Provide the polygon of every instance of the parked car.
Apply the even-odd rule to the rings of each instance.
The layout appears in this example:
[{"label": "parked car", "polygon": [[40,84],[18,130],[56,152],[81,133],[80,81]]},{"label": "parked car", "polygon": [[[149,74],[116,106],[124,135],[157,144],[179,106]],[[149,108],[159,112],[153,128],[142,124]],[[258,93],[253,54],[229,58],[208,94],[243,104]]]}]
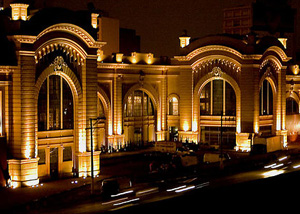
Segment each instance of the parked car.
[{"label": "parked car", "polygon": [[101,187],[101,191],[104,197],[110,197],[111,195],[119,193],[119,184],[117,178],[112,178],[110,179],[104,179],[102,182]]}]

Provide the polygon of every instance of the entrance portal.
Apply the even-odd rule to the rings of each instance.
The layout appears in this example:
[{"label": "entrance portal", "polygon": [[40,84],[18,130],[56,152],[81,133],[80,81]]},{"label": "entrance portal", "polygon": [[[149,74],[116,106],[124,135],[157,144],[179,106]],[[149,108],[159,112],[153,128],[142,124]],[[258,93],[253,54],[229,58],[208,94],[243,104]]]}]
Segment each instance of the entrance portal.
[{"label": "entrance portal", "polygon": [[56,147],[54,148],[50,148],[50,175],[51,179],[58,179],[58,148]]},{"label": "entrance portal", "polygon": [[170,141],[174,141],[174,142],[178,141],[178,127],[169,127],[169,137]]}]

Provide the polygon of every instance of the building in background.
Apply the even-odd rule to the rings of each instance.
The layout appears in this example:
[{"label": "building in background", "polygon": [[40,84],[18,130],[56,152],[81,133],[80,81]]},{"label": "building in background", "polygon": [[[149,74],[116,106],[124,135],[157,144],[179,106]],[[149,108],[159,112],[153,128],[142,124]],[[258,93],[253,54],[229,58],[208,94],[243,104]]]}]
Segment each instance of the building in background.
[{"label": "building in background", "polygon": [[288,3],[288,1],[284,0],[274,2],[270,0],[256,0],[253,4],[229,8],[224,9],[223,14],[223,33],[229,34],[246,35],[251,32],[255,33],[260,38],[267,36],[270,36],[278,38],[284,46],[288,55],[295,58],[297,49],[296,48],[296,9],[292,8]]},{"label": "building in background", "polygon": [[[205,37],[190,42],[190,37],[186,36],[180,38],[181,54],[170,59],[130,50],[129,54],[120,50],[127,47],[121,45],[119,22],[92,11],[71,11],[60,8],[47,8],[37,11],[28,11],[28,4],[15,3],[1,11],[3,45],[0,51],[2,56],[0,70],[0,125],[1,143],[7,145],[8,157],[8,170],[14,187],[38,184],[39,179],[56,178],[73,175],[86,176],[91,175],[91,136],[94,143],[94,157],[95,175],[100,173],[100,151],[117,151],[130,145],[148,144],[152,142],[164,142],[177,141],[203,143],[218,147],[223,126],[223,147],[239,150],[250,151],[253,136],[281,136],[283,144],[286,147],[288,131],[286,127],[286,102],[299,107],[299,99],[294,103],[286,100],[286,73],[289,72],[291,58],[285,53],[285,49],[281,42],[275,37],[256,38],[252,33],[243,39],[222,35]],[[91,118],[98,120],[92,137],[89,130]],[[289,86],[293,84],[293,93],[297,88],[297,73],[294,80],[289,80]],[[138,50],[138,45],[133,45],[132,50]],[[138,37],[132,35],[133,41],[138,41]],[[296,90],[292,97],[299,96]]]}]

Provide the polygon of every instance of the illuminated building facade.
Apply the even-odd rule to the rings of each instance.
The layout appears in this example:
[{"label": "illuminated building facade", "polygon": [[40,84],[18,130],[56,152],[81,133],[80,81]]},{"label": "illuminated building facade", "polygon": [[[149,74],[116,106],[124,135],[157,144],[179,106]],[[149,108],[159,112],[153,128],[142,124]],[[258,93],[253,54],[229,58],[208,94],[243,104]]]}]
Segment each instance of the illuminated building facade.
[{"label": "illuminated building facade", "polygon": [[[136,144],[140,142],[173,141],[181,141],[217,145],[219,142],[221,121],[224,128],[223,136],[224,146],[249,151],[252,134],[262,132],[275,135],[283,135],[286,143],[286,72],[289,59],[278,39],[257,40],[249,34],[246,41],[223,36],[210,36],[190,42],[190,38],[185,36],[180,43],[182,55],[171,58],[155,58],[151,52],[145,54],[133,52],[128,57],[119,52],[119,27],[118,20],[98,16],[94,12],[87,15],[89,22],[84,25],[69,18],[64,20],[61,15],[72,15],[63,10],[59,11],[44,9],[24,19],[22,8],[13,13],[16,18],[8,21],[14,27],[9,31],[7,37],[9,42],[15,45],[16,62],[9,65],[3,64],[0,68],[2,77],[0,94],[1,108],[1,136],[7,142],[9,154],[8,164],[13,186],[26,186],[38,183],[40,178],[59,177],[71,175],[76,172],[78,176],[90,176],[91,152],[89,122],[89,118],[99,118],[93,134],[95,175],[100,173],[100,155],[101,147],[119,149],[129,144]],[[53,20],[38,26],[37,24],[47,18],[54,12],[59,19]]]}]

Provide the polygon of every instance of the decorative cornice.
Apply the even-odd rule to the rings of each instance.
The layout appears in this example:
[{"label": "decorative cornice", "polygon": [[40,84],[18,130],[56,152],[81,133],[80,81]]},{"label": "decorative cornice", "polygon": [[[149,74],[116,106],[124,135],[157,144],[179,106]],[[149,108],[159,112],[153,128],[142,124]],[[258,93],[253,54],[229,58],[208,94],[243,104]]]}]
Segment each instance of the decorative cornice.
[{"label": "decorative cornice", "polygon": [[193,68],[189,65],[154,65],[136,64],[117,63],[106,63],[98,62],[97,67],[97,68],[114,69],[129,69],[138,70],[142,69],[153,70],[157,70],[161,71],[162,70],[181,69],[186,69],[190,70]]},{"label": "decorative cornice", "polygon": [[231,48],[225,46],[217,45],[209,45],[207,46],[201,47],[189,53],[188,55],[184,56],[175,56],[174,58],[178,60],[179,61],[189,61],[196,56],[203,53],[211,51],[222,51],[231,53],[239,57],[240,58],[242,58],[243,55],[239,52]]},{"label": "decorative cornice", "polygon": [[236,50],[229,47],[224,46],[220,45],[210,45],[202,47],[201,47],[191,52],[185,56],[175,56],[174,58],[179,61],[189,61],[191,60],[198,55],[206,52],[215,51],[222,51],[230,53],[237,56],[238,57],[243,60],[260,60],[263,55],[267,52],[269,51],[273,51],[275,52],[281,57],[282,61],[287,61],[291,59],[292,58],[288,57],[282,49],[276,46],[273,46],[267,49],[264,54],[249,54],[251,55],[246,54],[242,54]]},{"label": "decorative cornice", "polygon": [[59,23],[61,24],[56,24],[49,27],[44,30],[36,36],[26,35],[15,35],[9,36],[20,43],[23,43],[32,44],[42,37],[43,36],[48,33],[56,31],[63,31],[74,35],[78,37],[86,43],[89,48],[99,48],[103,47],[106,43],[106,42],[95,41],[93,37],[87,32],[83,29],[75,25],[67,23]]},{"label": "decorative cornice", "polygon": [[33,44],[37,39],[37,37],[36,36],[26,35],[13,35],[8,37],[12,38],[16,41],[20,43],[22,43]]},{"label": "decorative cornice", "polygon": [[56,24],[49,27],[44,30],[37,36],[37,40],[46,34],[55,31],[64,31],[79,37],[80,38],[87,44],[89,48],[100,48],[106,44],[106,42],[103,42],[95,41],[93,37],[87,32],[83,29],[75,25],[67,23],[59,23],[61,24]]},{"label": "decorative cornice", "polygon": [[14,72],[17,68],[18,70],[18,67],[16,66],[0,66],[0,73],[6,73],[6,74]]}]

